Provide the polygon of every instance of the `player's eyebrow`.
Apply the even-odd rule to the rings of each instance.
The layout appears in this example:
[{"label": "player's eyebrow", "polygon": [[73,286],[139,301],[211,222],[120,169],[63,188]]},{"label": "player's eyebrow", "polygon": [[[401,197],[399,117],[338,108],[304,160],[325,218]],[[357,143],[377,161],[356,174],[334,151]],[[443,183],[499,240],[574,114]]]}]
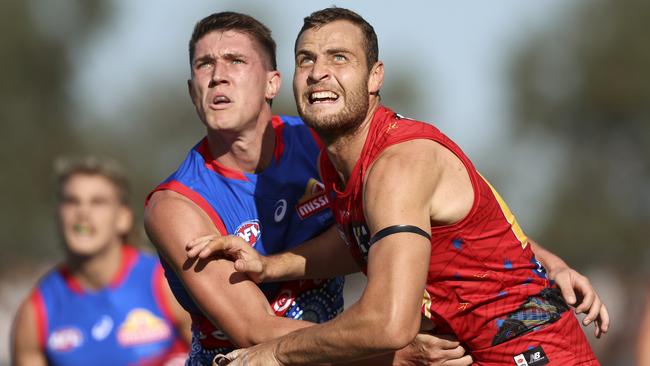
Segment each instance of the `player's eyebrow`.
[{"label": "player's eyebrow", "polygon": [[337,54],[352,54],[352,53],[349,49],[343,48],[334,48],[326,50],[328,51],[325,52],[330,55]]},{"label": "player's eyebrow", "polygon": [[300,50],[296,51],[296,58],[298,58],[298,56],[304,56],[312,58],[314,58],[315,54],[316,53],[303,49],[298,49]]},{"label": "player's eyebrow", "polygon": [[248,58],[244,54],[236,52],[230,51],[226,52],[225,52],[220,56],[223,58],[230,61],[236,59],[240,59],[245,60]]},{"label": "player's eyebrow", "polygon": [[[249,58],[242,53],[231,51],[227,51],[220,55],[220,57],[228,61],[231,61],[237,59],[241,59],[245,61]],[[196,65],[202,63],[202,62],[213,61],[215,60],[215,56],[211,54],[207,54],[196,57],[192,65]]]},{"label": "player's eyebrow", "polygon": [[214,59],[214,57],[210,54],[204,54],[206,55],[202,55],[195,58],[192,64],[193,65],[195,66],[204,62],[211,61],[215,60]]}]

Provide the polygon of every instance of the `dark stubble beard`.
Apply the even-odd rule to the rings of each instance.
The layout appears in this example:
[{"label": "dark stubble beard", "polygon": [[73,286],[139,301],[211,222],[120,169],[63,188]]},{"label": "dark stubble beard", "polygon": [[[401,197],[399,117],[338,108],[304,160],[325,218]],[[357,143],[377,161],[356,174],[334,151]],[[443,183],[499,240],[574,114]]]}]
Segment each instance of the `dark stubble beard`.
[{"label": "dark stubble beard", "polygon": [[[331,142],[341,137],[354,133],[364,120],[367,114],[369,107],[369,94],[366,87],[367,82],[363,82],[362,87],[356,88],[345,95],[345,107],[340,113],[321,116],[314,114],[309,114],[305,109],[298,96],[296,96],[296,103],[298,107],[298,111],[305,124],[312,128],[325,142]],[[308,103],[308,97],[305,95],[303,100]]]}]

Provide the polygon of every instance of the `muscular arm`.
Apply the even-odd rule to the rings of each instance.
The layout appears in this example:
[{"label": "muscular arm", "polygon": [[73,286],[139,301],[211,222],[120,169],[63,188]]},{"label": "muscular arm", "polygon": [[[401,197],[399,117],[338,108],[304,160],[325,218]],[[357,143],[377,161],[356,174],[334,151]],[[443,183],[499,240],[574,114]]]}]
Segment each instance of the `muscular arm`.
[{"label": "muscular arm", "polygon": [[15,366],[47,366],[47,361],[45,355],[38,340],[38,329],[36,319],[35,310],[28,298],[23,302],[19,308],[13,323],[11,347],[11,364]]},{"label": "muscular arm", "polygon": [[286,252],[264,258],[266,262],[265,267],[266,276],[265,281],[271,281],[308,278],[312,279],[321,278],[326,278],[358,272],[360,269],[350,254],[349,250],[337,231],[335,227],[330,227],[326,232]]},{"label": "muscular arm", "polygon": [[188,260],[184,244],[199,236],[219,234],[207,215],[195,204],[179,194],[169,191],[162,191],[154,194],[145,211],[145,228],[151,240],[179,277],[195,302],[209,319],[227,333],[233,342],[239,346],[249,346],[278,337],[289,332],[309,325],[309,323],[275,316],[270,307],[267,300],[258,287],[243,274],[235,272],[231,261],[223,260]]},{"label": "muscular arm", "polygon": [[167,281],[165,280],[163,274],[162,285],[162,289],[166,304],[168,304],[174,323],[174,325],[178,333],[188,346],[191,345],[191,319],[188,313],[183,309],[174,296]]},{"label": "muscular arm", "polygon": [[[420,308],[426,280],[430,253],[430,242],[427,238],[411,233],[400,233],[384,237],[370,248],[368,259],[368,283],[360,299],[339,316],[330,322],[294,332],[271,344],[258,346],[238,353],[243,364],[268,364],[275,358],[276,364],[309,364],[352,360],[378,353],[387,353],[403,347],[413,340],[420,326]],[[366,178],[364,200],[366,220],[371,234],[391,225],[405,224],[414,225],[430,232],[430,202],[438,176],[430,173],[436,167],[430,159],[424,157],[432,151],[418,147],[396,155],[385,153],[374,165]],[[409,169],[405,172],[403,168],[408,164]],[[398,168],[400,175],[393,174]],[[263,359],[270,354],[272,359]]]},{"label": "muscular arm", "polygon": [[334,227],[330,227],[329,229],[317,236],[287,251],[269,256],[262,256],[242,239],[235,236],[227,236],[211,235],[198,237],[187,244],[189,257],[207,259],[215,254],[232,258],[237,271],[247,273],[256,283],[290,280],[328,278],[358,272],[360,269],[350,253],[346,245]]}]

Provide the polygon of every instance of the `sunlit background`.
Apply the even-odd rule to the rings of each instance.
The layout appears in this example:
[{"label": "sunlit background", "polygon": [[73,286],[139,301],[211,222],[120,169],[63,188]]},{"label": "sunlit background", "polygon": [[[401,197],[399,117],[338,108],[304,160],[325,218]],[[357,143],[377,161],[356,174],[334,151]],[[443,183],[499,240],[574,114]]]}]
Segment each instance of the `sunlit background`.
[{"label": "sunlit background", "polygon": [[[353,8],[374,25],[386,67],[383,102],[405,116],[434,123],[460,145],[511,206],[527,234],[555,252],[592,279],[610,307],[614,325],[609,335],[592,343],[603,365],[631,365],[638,320],[650,271],[650,100],[650,2],[641,0],[433,1],[332,1],[10,0],[0,2],[0,163],[0,233],[0,365],[8,364],[9,327],[16,307],[39,276],[62,257],[54,219],[52,161],[55,156],[88,153],[118,157],[126,166],[132,179],[136,212],[141,219],[144,195],[181,162],[186,152],[204,133],[187,96],[186,81],[189,74],[187,44],[194,22],[215,11],[232,10],[251,14],[271,28],[278,46],[278,60],[285,86],[273,105],[276,113],[295,113],[290,85],[293,71],[293,43],[305,15],[332,4]],[[149,245],[140,228],[139,244]]]}]

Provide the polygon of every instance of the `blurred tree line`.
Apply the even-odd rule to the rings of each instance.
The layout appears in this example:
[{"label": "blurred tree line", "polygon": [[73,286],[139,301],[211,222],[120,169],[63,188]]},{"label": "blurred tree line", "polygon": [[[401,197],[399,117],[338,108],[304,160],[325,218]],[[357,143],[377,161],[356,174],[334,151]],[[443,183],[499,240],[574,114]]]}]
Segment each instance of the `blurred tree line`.
[{"label": "blurred tree line", "polygon": [[[642,0],[596,0],[582,2],[563,22],[528,41],[513,61],[512,78],[517,138],[539,135],[546,136],[550,149],[558,149],[563,152],[563,160],[555,196],[551,197],[551,209],[539,239],[572,262],[579,264],[606,264],[633,272],[647,266],[650,231],[650,59],[648,40],[650,33],[650,2]],[[525,174],[537,174],[534,166]]]},{"label": "blurred tree line", "polygon": [[0,268],[10,270],[13,266],[60,258],[61,254],[57,245],[59,238],[55,222],[53,160],[59,156],[76,156],[89,153],[94,155],[115,157],[124,164],[130,175],[133,188],[133,207],[140,216],[143,198],[158,180],[164,178],[181,159],[175,147],[181,145],[186,150],[201,133],[200,124],[195,122],[195,115],[185,94],[179,95],[176,89],[161,85],[151,85],[153,92],[142,96],[126,110],[116,114],[128,128],[118,131],[109,127],[112,121],[101,121],[99,116],[76,114],[70,86],[74,73],[74,58],[106,25],[114,14],[114,2],[98,0],[67,0],[47,1],[33,0],[29,1],[7,1],[0,4],[0,17],[4,31],[0,33],[3,55],[0,59],[3,80],[0,84],[0,117],[0,157],[3,169],[0,181],[0,193],[2,209],[0,213],[0,229],[3,234],[1,241],[4,255],[0,256]]},{"label": "blurred tree line", "polygon": [[[646,45],[649,28],[650,3],[642,0],[595,0],[576,3],[575,10],[554,28],[527,39],[525,45],[512,61],[511,87],[514,100],[516,138],[524,141],[530,136],[544,136],[550,147],[565,153],[557,191],[550,195],[551,211],[538,239],[574,263],[614,261],[619,266],[639,265],[646,248],[650,210],[649,182],[650,178],[650,87],[649,81],[650,48]],[[74,75],[74,57],[102,31],[115,14],[113,2],[104,0],[0,1],[0,20],[4,31],[0,33],[3,55],[0,59],[3,80],[0,84],[0,157],[3,169],[0,180],[2,247],[6,254],[0,257],[0,268],[59,255],[54,214],[51,163],[56,155],[88,153],[118,157],[132,174],[134,207],[140,215],[143,198],[149,190],[178,164],[187,150],[203,133],[180,79],[173,87],[168,82],[150,79],[144,93],[123,110],[113,114],[125,128],[110,128],[112,122],[98,115],[78,113],[71,96],[70,81]],[[392,107],[413,113],[423,101],[415,87],[416,71],[397,68],[388,73],[383,97]],[[296,113],[291,99],[280,99],[274,105],[275,112]],[[266,14],[262,5],[248,12],[254,16]],[[284,75],[285,88],[289,87],[291,75]]]}]

